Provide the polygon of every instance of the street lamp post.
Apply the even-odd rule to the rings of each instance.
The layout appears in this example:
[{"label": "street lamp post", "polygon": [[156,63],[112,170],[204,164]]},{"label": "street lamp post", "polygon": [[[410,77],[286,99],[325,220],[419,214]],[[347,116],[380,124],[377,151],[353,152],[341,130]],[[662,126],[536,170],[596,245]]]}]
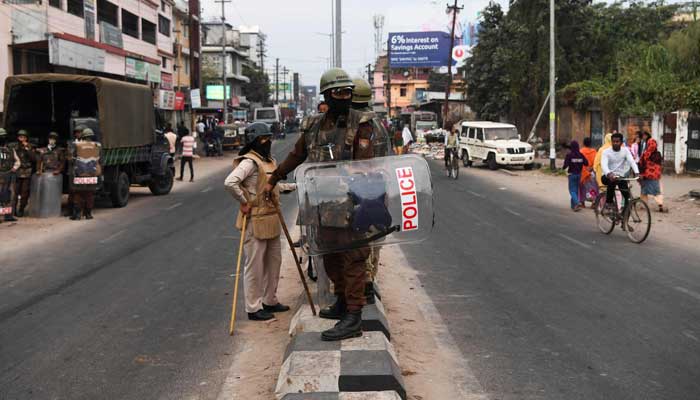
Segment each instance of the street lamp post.
[{"label": "street lamp post", "polygon": [[554,0],[550,0],[550,65],[549,88],[549,103],[550,107],[549,119],[550,141],[550,170],[556,170],[556,151],[555,147],[556,133],[556,118],[555,85],[555,21],[555,5]]}]

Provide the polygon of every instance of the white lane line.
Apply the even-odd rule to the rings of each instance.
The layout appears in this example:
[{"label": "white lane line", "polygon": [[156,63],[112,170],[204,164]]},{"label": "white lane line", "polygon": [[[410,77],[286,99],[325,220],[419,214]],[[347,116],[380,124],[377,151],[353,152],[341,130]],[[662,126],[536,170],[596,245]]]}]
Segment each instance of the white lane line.
[{"label": "white lane line", "polygon": [[695,292],[691,290],[678,286],[674,288],[674,289],[689,296],[694,298],[698,300],[700,300],[700,293]]},{"label": "white lane line", "polygon": [[126,232],[126,230],[121,230],[102,240],[99,242],[103,244],[108,242],[114,239],[122,234]]},{"label": "white lane line", "polygon": [[504,207],[504,210],[509,213],[519,217],[521,216],[521,214],[506,207]]},{"label": "white lane line", "polygon": [[688,330],[684,330],[683,329],[682,334],[688,338],[693,340],[697,342],[700,341],[693,333],[692,331]]},{"label": "white lane line", "polygon": [[208,187],[200,191],[202,193],[206,193],[212,190],[212,188],[210,187]]},{"label": "white lane line", "polygon": [[467,192],[476,197],[481,198],[485,198],[485,196],[480,194],[473,191],[468,190]]},{"label": "white lane line", "polygon": [[182,203],[177,203],[171,206],[166,208],[165,210],[168,211],[172,210],[182,205]]},{"label": "white lane line", "polygon": [[589,245],[573,238],[561,233],[560,232],[559,236],[573,243],[581,246],[587,249],[592,249],[592,246]]}]

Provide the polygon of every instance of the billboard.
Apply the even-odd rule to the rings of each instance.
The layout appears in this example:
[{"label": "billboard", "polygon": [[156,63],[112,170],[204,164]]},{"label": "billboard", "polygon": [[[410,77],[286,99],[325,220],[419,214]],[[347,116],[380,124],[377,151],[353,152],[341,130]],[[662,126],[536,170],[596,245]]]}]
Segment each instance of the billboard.
[{"label": "billboard", "polygon": [[[206,100],[223,100],[224,96],[223,85],[206,85]],[[231,99],[231,93],[230,88],[228,85],[226,88],[226,95],[227,99]]]},{"label": "billboard", "polygon": [[450,34],[440,31],[428,31],[426,32],[407,32],[389,33],[388,39],[389,57],[390,67],[438,67],[447,66],[450,61]]}]

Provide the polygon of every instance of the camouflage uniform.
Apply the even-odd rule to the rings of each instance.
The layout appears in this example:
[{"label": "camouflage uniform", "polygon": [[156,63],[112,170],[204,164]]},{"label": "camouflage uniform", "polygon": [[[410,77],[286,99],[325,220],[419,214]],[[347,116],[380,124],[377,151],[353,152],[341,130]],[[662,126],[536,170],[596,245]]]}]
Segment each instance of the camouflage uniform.
[{"label": "camouflage uniform", "polygon": [[[13,148],[0,144],[0,208],[9,212],[5,213],[2,219],[6,221],[14,221],[12,206],[14,186],[13,184],[15,171],[20,167],[20,160]],[[6,133],[4,129],[0,128],[0,140],[4,140]]]},{"label": "camouflage uniform", "polygon": [[[27,141],[26,144],[18,143],[13,144],[12,147],[19,158],[20,162],[20,166],[16,173],[16,177],[14,191],[14,202],[16,210],[16,215],[20,217],[24,216],[24,211],[28,203],[30,195],[31,178],[36,157],[35,148]],[[18,135],[28,136],[26,131],[20,130]]]}]

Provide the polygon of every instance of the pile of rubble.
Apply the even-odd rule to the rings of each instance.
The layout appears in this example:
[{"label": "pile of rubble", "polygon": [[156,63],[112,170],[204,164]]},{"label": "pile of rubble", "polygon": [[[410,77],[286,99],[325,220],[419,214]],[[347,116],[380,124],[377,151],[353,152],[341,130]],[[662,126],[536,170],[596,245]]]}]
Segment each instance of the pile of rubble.
[{"label": "pile of rubble", "polygon": [[433,159],[440,160],[444,159],[445,149],[445,145],[442,143],[412,143],[409,147],[408,151],[411,153],[418,154],[428,159]]}]

